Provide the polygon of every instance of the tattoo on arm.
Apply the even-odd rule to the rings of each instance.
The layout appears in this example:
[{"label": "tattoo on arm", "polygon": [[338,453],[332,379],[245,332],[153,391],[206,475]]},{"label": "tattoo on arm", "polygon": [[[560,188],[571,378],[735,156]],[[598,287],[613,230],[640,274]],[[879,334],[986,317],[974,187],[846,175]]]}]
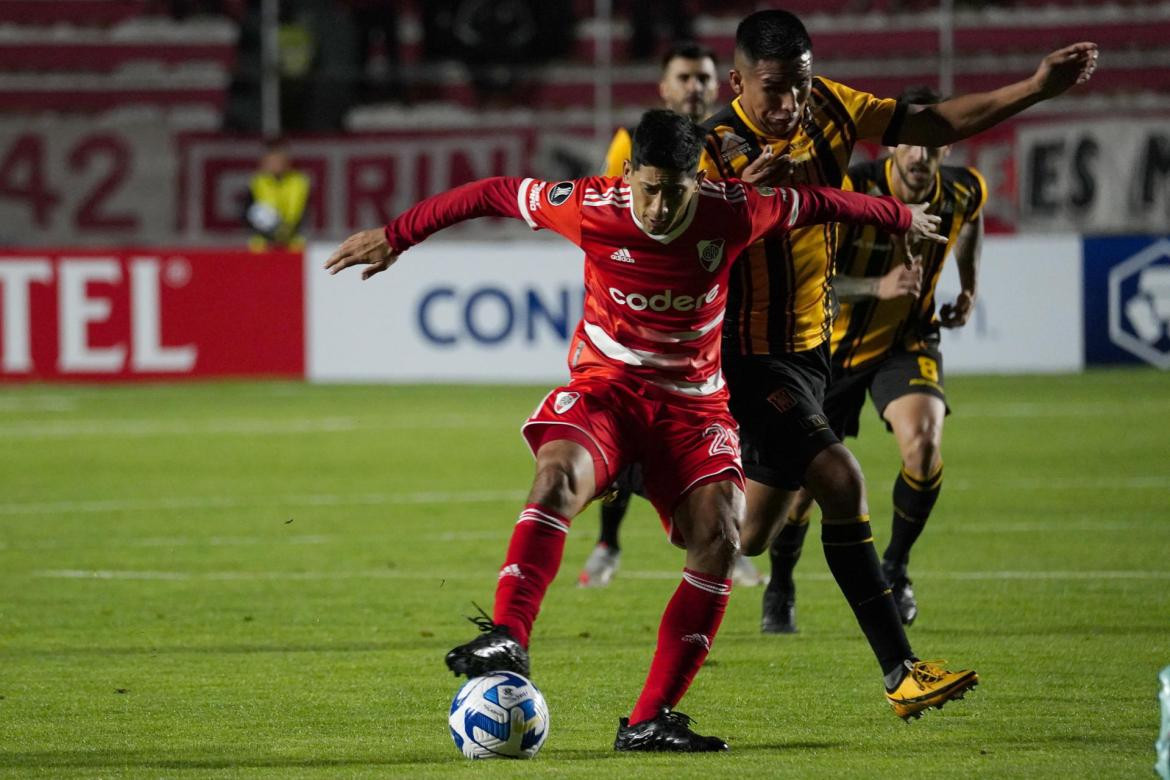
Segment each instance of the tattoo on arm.
[{"label": "tattoo on arm", "polygon": [[977,280],[980,261],[984,228],[983,217],[981,213],[974,221],[967,224],[962,227],[957,237],[955,247],[955,256],[962,290],[968,291],[974,295],[977,290]]},{"label": "tattoo on arm", "polygon": [[849,302],[877,297],[880,277],[858,277],[837,275],[833,277],[831,284],[839,300]]}]

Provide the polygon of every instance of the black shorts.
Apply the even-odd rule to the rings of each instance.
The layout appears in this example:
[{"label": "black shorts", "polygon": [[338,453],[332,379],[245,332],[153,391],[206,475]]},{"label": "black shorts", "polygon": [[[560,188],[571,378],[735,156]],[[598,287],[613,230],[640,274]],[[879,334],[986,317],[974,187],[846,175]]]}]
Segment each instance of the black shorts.
[{"label": "black shorts", "polygon": [[[912,351],[896,351],[870,365],[855,371],[842,371],[834,366],[831,382],[825,398],[824,408],[834,433],[840,438],[858,435],[861,411],[868,390],[879,415],[883,417],[886,406],[895,399],[914,393],[928,394],[939,398],[946,404],[942,356],[936,347],[928,346],[923,349]],[[892,430],[887,421],[886,430]]]},{"label": "black shorts", "polygon": [[730,408],[740,427],[742,459],[746,478],[774,487],[791,490],[799,488],[810,463],[816,455],[839,440],[831,428],[823,408],[823,402],[830,375],[829,352],[827,343],[811,350],[780,355],[740,355],[725,342],[723,356],[723,369],[730,391]]}]

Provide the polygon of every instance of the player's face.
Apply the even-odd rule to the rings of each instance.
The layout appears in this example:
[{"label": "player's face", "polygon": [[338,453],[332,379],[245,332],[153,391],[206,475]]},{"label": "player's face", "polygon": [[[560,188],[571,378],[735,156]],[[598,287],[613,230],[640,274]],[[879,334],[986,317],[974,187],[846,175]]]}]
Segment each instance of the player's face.
[{"label": "player's face", "polygon": [[892,153],[896,173],[908,189],[917,192],[927,189],[933,182],[943,159],[949,151],[949,147],[933,147],[903,145],[896,146]]},{"label": "player's face", "polygon": [[704,171],[689,172],[646,165],[634,169],[628,160],[625,164],[623,180],[631,189],[633,209],[643,227],[651,233],[658,235],[668,233],[682,217],[704,176]]},{"label": "player's face", "polygon": [[730,73],[732,89],[739,95],[741,106],[754,125],[770,137],[787,138],[795,131],[804,112],[811,88],[812,55],[810,51],[796,58],[784,61],[762,60],[751,63],[737,51],[735,67]]},{"label": "player's face", "polygon": [[711,109],[718,95],[719,84],[714,62],[709,58],[692,59],[683,57],[675,57],[668,62],[659,85],[660,95],[666,108],[689,117],[694,121],[699,122],[711,113]]}]

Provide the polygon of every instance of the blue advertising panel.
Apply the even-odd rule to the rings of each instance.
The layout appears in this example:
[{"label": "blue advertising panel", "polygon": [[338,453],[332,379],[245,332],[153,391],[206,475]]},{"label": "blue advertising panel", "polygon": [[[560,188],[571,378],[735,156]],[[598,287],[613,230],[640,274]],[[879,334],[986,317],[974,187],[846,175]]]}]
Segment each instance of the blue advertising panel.
[{"label": "blue advertising panel", "polygon": [[1170,236],[1111,236],[1086,238],[1084,242],[1084,333],[1086,364],[1145,363],[1170,370]]}]

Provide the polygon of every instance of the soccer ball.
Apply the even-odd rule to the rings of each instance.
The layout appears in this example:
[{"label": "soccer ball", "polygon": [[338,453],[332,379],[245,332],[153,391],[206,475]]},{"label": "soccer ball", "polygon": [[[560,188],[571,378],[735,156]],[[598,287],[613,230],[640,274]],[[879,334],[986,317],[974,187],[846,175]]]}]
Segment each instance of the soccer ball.
[{"label": "soccer ball", "polygon": [[542,694],[530,680],[518,674],[501,671],[470,679],[456,694],[450,707],[449,728],[456,746],[469,758],[530,758],[535,756],[547,738],[550,720],[547,704]]}]

